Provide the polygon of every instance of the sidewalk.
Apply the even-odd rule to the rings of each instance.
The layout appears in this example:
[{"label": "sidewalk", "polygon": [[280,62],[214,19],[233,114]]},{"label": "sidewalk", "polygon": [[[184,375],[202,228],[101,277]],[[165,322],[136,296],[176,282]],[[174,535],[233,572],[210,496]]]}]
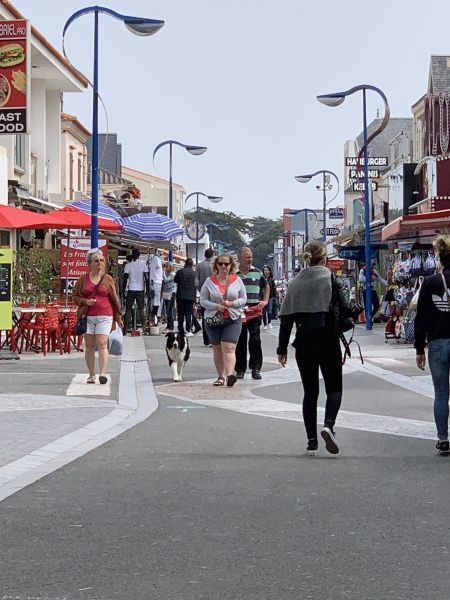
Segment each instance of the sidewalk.
[{"label": "sidewalk", "polygon": [[143,402],[141,386],[147,387],[151,381],[147,368],[142,338],[125,338],[124,354],[121,360],[111,356],[108,371],[108,384],[86,385],[86,367],[83,353],[73,353],[69,355],[50,354],[45,357],[23,354],[19,361],[3,361],[0,376],[0,500],[17,490],[60,467],[132,426],[157,407],[150,394]]}]

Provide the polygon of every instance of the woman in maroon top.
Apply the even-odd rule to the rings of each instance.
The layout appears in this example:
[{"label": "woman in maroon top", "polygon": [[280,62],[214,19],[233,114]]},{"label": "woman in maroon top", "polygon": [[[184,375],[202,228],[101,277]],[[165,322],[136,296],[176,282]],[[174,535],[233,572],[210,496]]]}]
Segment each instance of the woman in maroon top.
[{"label": "woman in maroon top", "polygon": [[89,273],[80,277],[75,286],[73,294],[73,300],[79,307],[78,318],[87,314],[87,329],[85,337],[85,358],[89,373],[87,383],[95,384],[95,348],[98,347],[99,357],[99,382],[103,384],[107,383],[106,373],[108,362],[108,337],[110,333],[117,325],[123,327],[120,303],[113,279],[105,273],[106,264],[104,254],[98,249],[92,249],[87,254],[87,260],[89,267]]}]

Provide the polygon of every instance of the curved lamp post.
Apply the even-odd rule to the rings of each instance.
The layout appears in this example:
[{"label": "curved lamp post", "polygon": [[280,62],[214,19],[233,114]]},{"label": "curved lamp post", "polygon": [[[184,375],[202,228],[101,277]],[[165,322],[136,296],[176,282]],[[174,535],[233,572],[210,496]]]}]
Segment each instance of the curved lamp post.
[{"label": "curved lamp post", "polygon": [[199,196],[205,197],[209,200],[214,203],[218,203],[222,201],[224,197],[218,196],[213,196],[205,194],[201,192],[191,192],[185,199],[185,204],[191,197],[196,196],[196,238],[195,251],[196,265],[198,265],[198,260],[199,238]]},{"label": "curved lamp post", "polygon": [[[361,84],[346,91],[321,95],[317,96],[317,100],[321,103],[327,106],[336,107],[343,103],[346,97],[356,92],[363,91],[363,131],[364,145],[359,154],[358,159],[358,163],[361,155],[364,154],[364,187],[365,209],[365,249],[366,271],[366,293],[365,297],[366,327],[367,330],[372,330],[372,299],[371,276],[371,255],[370,232],[370,203],[369,188],[368,165],[368,144],[380,133],[385,129],[389,121],[390,115],[390,108],[385,94],[378,88],[374,86],[366,84]],[[369,137],[367,129],[367,118],[366,95],[367,90],[375,91],[379,94],[384,102],[385,108],[385,112],[384,117],[379,127]]]},{"label": "curved lamp post", "polygon": [[[327,170],[319,170],[314,173],[310,174],[302,175],[295,176],[295,180],[301,183],[306,183],[310,181],[314,176],[321,174],[323,175],[323,238],[324,243],[326,243],[326,225],[326,209],[327,205],[331,203],[335,199],[339,193],[339,180],[337,176],[334,172]],[[327,175],[332,175],[335,179],[337,183],[337,191],[333,198],[327,202],[326,194],[326,190],[328,186],[326,179],[327,179]]]},{"label": "curved lamp post", "polygon": [[212,228],[215,227],[221,231],[225,231],[229,229],[231,225],[224,225],[213,222],[209,223],[206,223],[206,229],[207,227],[210,243],[210,247],[212,247]]},{"label": "curved lamp post", "polygon": [[98,172],[99,165],[98,146],[98,100],[99,96],[98,87],[98,44],[99,40],[98,31],[98,19],[99,13],[106,14],[123,22],[127,29],[136,35],[141,36],[148,36],[154,34],[164,25],[164,21],[125,15],[116,12],[108,8],[100,6],[90,6],[77,11],[69,17],[64,26],[62,43],[64,56],[67,58],[64,46],[64,36],[69,26],[77,19],[85,14],[94,13],[95,17],[94,22],[94,60],[93,81],[92,85],[93,91],[92,146],[92,153],[91,162],[92,168],[91,185],[92,189],[91,194],[92,198],[91,203],[91,247],[94,248],[98,247],[98,187],[99,183]]},{"label": "curved lamp post", "polygon": [[[173,153],[173,144],[181,147],[194,156],[198,156],[206,152],[207,147],[203,146],[191,145],[185,144],[175,140],[165,140],[156,146],[153,152],[153,163],[154,165],[154,160],[157,153],[162,147],[169,145],[169,199],[168,214],[169,218],[173,219],[173,179],[172,175]],[[169,250],[169,262],[173,262],[173,257],[172,250]]]}]

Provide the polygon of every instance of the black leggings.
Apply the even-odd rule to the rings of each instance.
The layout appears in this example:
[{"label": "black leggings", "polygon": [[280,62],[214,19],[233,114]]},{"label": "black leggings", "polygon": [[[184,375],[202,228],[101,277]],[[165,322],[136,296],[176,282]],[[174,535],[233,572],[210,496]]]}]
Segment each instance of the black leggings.
[{"label": "black leggings", "polygon": [[342,378],[342,356],[339,338],[331,335],[326,329],[319,329],[313,331],[297,335],[295,342],[296,352],[296,359],[304,389],[303,407],[303,417],[308,439],[317,439],[317,404],[319,393],[319,368],[323,376],[327,398],[326,403],[324,424],[333,429],[341,403],[343,383]]}]

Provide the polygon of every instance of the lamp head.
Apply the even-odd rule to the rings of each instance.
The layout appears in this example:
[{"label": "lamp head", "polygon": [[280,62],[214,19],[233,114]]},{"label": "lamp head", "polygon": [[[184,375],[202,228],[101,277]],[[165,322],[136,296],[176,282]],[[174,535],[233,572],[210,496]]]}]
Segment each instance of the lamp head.
[{"label": "lamp head", "polygon": [[339,94],[323,94],[325,95],[320,95],[315,98],[322,104],[326,106],[333,107],[339,106],[339,105],[343,103],[345,99],[345,95]]},{"label": "lamp head", "polygon": [[185,147],[187,151],[191,154],[195,156],[197,156],[201,155],[206,152],[207,148],[208,147],[196,146],[192,146],[186,145]]},{"label": "lamp head", "polygon": [[223,199],[223,197],[216,196],[212,196],[208,195],[208,199],[212,202],[214,203],[218,203],[222,201]]},{"label": "lamp head", "polygon": [[164,21],[151,19],[141,18],[129,18],[123,21],[127,29],[136,35],[141,36],[149,36],[155,33],[164,26]]},{"label": "lamp head", "polygon": [[295,176],[295,180],[300,183],[306,183],[310,181],[312,177],[311,175],[298,175],[300,176]]}]

